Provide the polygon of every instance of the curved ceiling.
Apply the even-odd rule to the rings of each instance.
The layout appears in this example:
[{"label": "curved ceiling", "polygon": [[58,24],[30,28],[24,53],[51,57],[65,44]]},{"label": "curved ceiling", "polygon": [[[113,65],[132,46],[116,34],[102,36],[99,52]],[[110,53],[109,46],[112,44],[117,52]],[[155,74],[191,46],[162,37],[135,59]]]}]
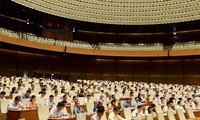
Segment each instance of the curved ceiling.
[{"label": "curved ceiling", "polygon": [[198,20],[200,19],[200,0],[12,0],[12,1],[37,10],[54,15],[59,16],[66,18],[90,22],[107,24],[128,25],[142,25],[161,24],[174,23]]}]

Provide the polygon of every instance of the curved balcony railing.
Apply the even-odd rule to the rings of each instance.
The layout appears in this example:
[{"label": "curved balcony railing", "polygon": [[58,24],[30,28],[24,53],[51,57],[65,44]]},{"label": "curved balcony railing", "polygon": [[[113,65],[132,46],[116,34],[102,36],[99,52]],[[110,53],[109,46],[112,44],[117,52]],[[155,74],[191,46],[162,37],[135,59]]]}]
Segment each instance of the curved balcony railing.
[{"label": "curved balcony railing", "polygon": [[89,44],[88,42],[76,41],[72,42],[60,40],[51,39],[47,38],[39,37],[33,34],[29,33],[22,33],[16,32],[2,28],[0,28],[0,41],[12,44],[29,47],[34,48],[47,50],[59,52],[64,52],[78,54],[92,55],[105,56],[110,56],[131,57],[160,57],[177,56],[181,56],[200,55],[200,42],[196,42],[192,41],[188,42],[181,42],[177,43],[172,46],[172,50],[163,50],[163,44],[158,43],[150,44],[126,44],[128,43],[120,44],[109,43]]}]

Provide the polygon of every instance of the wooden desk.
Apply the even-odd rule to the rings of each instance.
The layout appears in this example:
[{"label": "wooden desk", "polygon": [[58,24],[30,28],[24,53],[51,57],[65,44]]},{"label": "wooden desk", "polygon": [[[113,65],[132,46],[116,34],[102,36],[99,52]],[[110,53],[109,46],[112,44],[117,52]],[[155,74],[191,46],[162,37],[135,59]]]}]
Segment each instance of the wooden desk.
[{"label": "wooden desk", "polygon": [[[47,120],[76,120],[76,118],[74,117],[72,118],[63,118],[65,119],[61,118],[50,118]],[[86,115],[86,120],[90,120],[91,118],[91,116],[90,115]]]},{"label": "wooden desk", "polygon": [[[194,112],[195,117],[200,117],[200,111],[196,111],[198,112]],[[178,120],[179,120],[178,114],[174,114],[175,119]],[[189,118],[186,112],[185,115],[186,119]],[[164,116],[165,120],[169,120],[167,116]],[[155,120],[157,120],[157,118],[152,119]],[[197,119],[199,120],[199,118]]]},{"label": "wooden desk", "polygon": [[8,110],[8,119],[6,120],[17,120],[21,118],[25,118],[27,120],[39,120],[37,112],[37,109],[28,109],[26,110]]},{"label": "wooden desk", "polygon": [[195,118],[196,117],[200,117],[200,111],[194,111]]},{"label": "wooden desk", "polygon": [[50,118],[47,120],[76,120],[76,118],[64,118],[66,119],[58,118]]}]

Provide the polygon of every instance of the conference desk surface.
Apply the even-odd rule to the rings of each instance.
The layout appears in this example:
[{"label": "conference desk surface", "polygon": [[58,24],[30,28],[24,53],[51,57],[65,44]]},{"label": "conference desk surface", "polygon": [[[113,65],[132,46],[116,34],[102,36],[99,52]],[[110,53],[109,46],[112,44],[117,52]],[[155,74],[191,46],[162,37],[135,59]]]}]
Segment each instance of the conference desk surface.
[{"label": "conference desk surface", "polygon": [[63,118],[65,119],[61,118],[50,118],[47,120],[76,120],[76,118]]},{"label": "conference desk surface", "polygon": [[[74,117],[72,118],[50,118],[47,120],[76,120],[76,118]],[[90,115],[86,115],[86,120],[90,120],[91,118],[91,116]]]},{"label": "conference desk surface", "polygon": [[37,109],[26,109],[24,110],[8,110],[8,119],[6,120],[17,120],[21,118],[25,118],[27,120],[40,120],[38,118]]}]

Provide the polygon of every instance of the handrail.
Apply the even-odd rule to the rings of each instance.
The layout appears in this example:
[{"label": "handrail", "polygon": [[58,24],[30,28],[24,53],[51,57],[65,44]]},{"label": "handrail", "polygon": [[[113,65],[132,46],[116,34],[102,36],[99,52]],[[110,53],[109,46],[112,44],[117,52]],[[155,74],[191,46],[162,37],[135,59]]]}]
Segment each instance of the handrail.
[{"label": "handrail", "polygon": [[[167,56],[167,51],[149,51],[151,52],[145,51],[137,51],[133,52],[125,51],[117,51],[99,50],[88,49],[80,48],[66,48],[66,52],[69,53],[79,54],[90,55],[107,56],[114,56],[131,57],[162,57]],[[22,46],[44,50],[46,50],[58,52],[65,52],[65,47],[52,45],[45,44],[41,43],[33,42],[25,40],[19,39],[20,38],[15,38],[3,35],[0,35],[0,41],[3,42],[12,44]]]},{"label": "handrail", "polygon": [[[141,46],[139,45],[130,45],[114,44],[114,45],[110,43],[101,43],[97,45],[93,44],[90,44],[86,42],[71,42],[59,40],[50,39],[34,36],[36,35],[25,33],[19,33],[12,31],[6,29],[0,28],[0,41],[3,42],[12,44],[22,46],[38,49],[51,51],[60,52],[64,52],[78,54],[90,55],[107,56],[111,56],[132,57],[157,57],[178,56],[183,56],[200,55],[200,42],[191,42],[193,41],[182,43],[177,43],[173,46],[172,50],[166,51],[163,50],[162,45],[158,44],[158,50],[154,49],[151,51],[147,50],[149,49],[144,49],[145,47],[146,45],[146,48],[150,48],[154,47],[155,44],[147,44],[138,49],[139,50],[135,49],[133,52],[132,46],[136,48]],[[103,47],[108,48],[113,48],[111,49],[104,49]],[[131,49],[129,50],[126,48],[130,47]],[[144,47],[143,49],[140,48]],[[112,49],[115,48],[117,49]]]}]

